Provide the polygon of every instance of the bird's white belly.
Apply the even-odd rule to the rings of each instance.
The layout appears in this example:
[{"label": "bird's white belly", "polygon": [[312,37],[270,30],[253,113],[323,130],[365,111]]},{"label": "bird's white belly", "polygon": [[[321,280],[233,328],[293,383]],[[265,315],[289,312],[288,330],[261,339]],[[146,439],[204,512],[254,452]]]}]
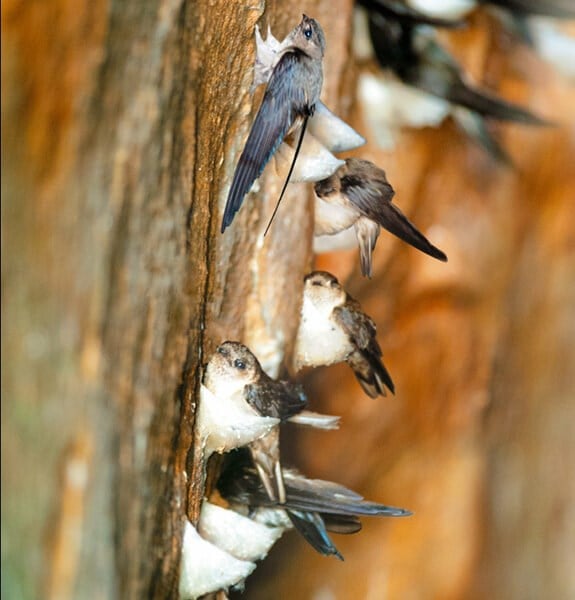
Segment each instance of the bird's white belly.
[{"label": "bird's white belly", "polygon": [[214,395],[209,389],[202,385],[200,389],[200,401],[196,424],[196,432],[203,440],[206,456],[214,452],[222,453],[245,445],[268,434],[279,422],[277,418],[259,416],[253,408],[246,402],[241,393],[234,394],[230,396]]},{"label": "bird's white belly", "polygon": [[354,226],[334,234],[326,235],[314,236],[313,245],[314,253],[318,254],[340,250],[346,250],[354,248],[358,245],[357,235]]},{"label": "bird's white belly", "polygon": [[343,201],[339,202],[339,195],[334,194],[328,203],[316,196],[315,199],[315,218],[314,236],[329,235],[337,233],[352,226],[358,218],[358,211],[345,205]]},{"label": "bird's white belly", "polygon": [[302,319],[296,344],[296,368],[308,366],[328,365],[344,361],[350,350],[350,343],[347,335],[339,328],[334,325],[331,320],[324,317],[315,310],[308,309],[303,311]]}]

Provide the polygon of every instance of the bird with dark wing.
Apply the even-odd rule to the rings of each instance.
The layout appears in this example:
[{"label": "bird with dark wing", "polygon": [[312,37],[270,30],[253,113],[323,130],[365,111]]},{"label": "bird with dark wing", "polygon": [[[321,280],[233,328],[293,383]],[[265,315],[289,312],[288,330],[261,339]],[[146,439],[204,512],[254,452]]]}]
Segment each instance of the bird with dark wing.
[{"label": "bird with dark wing", "polygon": [[307,119],[313,114],[316,103],[319,99],[323,81],[322,61],[325,48],[325,37],[321,27],[317,21],[304,15],[302,21],[288,36],[287,40],[282,44],[281,55],[271,74],[263,99],[236,168],[224,211],[221,228],[222,234],[231,223],[245,197],[287,134],[302,127],[303,135]]},{"label": "bird with dark wing", "polygon": [[318,236],[325,235],[332,235],[353,227],[359,244],[362,274],[371,278],[372,268],[372,256],[381,228],[383,228],[419,250],[441,261],[448,261],[445,253],[435,246],[415,227],[392,201],[394,194],[394,190],[387,180],[385,172],[370,161],[350,157],[333,175],[315,184],[314,189],[316,197],[314,234]]},{"label": "bird with dark wing", "polygon": [[281,505],[269,498],[256,471],[250,464],[248,456],[240,451],[234,453],[228,457],[217,484],[218,492],[237,510],[244,511],[260,522],[264,522],[275,526],[283,522],[286,528],[285,514],[302,536],[321,554],[330,555],[343,559],[330,537],[328,532],[347,534],[355,533],[361,530],[360,517],[373,516],[401,517],[411,515],[411,511],[364,500],[362,496],[337,483],[316,479],[309,479],[294,470],[284,468],[283,475],[286,491],[286,501]]},{"label": "bird with dark wing", "polygon": [[372,319],[363,312],[358,302],[348,295],[333,275],[323,271],[315,271],[304,277],[304,294],[294,356],[295,368],[298,370],[305,366],[315,367],[345,362],[350,366],[365,392],[372,398],[386,394],[386,388],[394,393],[394,384],[382,361],[382,352],[376,338],[376,326]]},{"label": "bird with dark wing", "polygon": [[389,69],[405,84],[447,102],[456,122],[474,141],[480,145],[495,159],[510,163],[509,158],[486,124],[489,119],[507,122],[515,122],[528,125],[547,126],[553,124],[526,109],[479,88],[470,82],[458,62],[436,41],[431,28],[422,27],[385,17],[375,12],[369,12],[369,32],[376,58],[381,67]]}]

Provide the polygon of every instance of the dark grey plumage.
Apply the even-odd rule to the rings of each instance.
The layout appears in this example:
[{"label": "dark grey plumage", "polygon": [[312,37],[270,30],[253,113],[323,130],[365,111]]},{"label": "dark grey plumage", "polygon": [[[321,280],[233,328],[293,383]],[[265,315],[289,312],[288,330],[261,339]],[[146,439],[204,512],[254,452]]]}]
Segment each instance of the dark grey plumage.
[{"label": "dark grey plumage", "polygon": [[360,516],[389,516],[398,517],[411,515],[411,511],[364,500],[362,496],[343,486],[333,482],[315,479],[309,479],[294,470],[284,470],[283,474],[286,490],[286,502],[280,505],[271,500],[264,489],[258,476],[244,453],[235,451],[227,460],[221,473],[217,486],[221,495],[233,505],[241,505],[253,510],[264,507],[285,509],[295,528],[321,554],[336,556],[343,559],[329,536],[328,532],[350,534],[361,530]]},{"label": "dark grey plumage", "polygon": [[287,44],[280,59],[274,68],[261,104],[236,167],[223,216],[221,228],[222,234],[231,223],[245,196],[289,131],[297,127],[314,112],[315,104],[319,99],[323,81],[322,60],[325,47],[325,39],[323,31],[318,22],[304,15],[302,21],[288,36],[291,43]]},{"label": "dark grey plumage", "polygon": [[[277,381],[270,378],[262,369],[259,381],[246,387],[246,399],[249,405],[262,416],[278,418],[282,422],[304,410],[307,405],[307,398],[300,385],[284,381]],[[255,466],[265,489],[270,499],[280,502],[285,501],[285,492],[282,475],[280,455],[280,432],[278,426],[267,435],[250,443],[249,448]]]},{"label": "dark grey plumage", "polygon": [[389,373],[382,362],[382,352],[376,337],[376,327],[372,319],[362,311],[358,302],[348,296],[348,300],[345,304],[334,309],[334,319],[349,335],[356,347],[354,351],[350,353],[346,361],[353,371],[356,377],[364,390],[373,399],[379,395],[386,395],[385,387],[395,394],[395,386]]},{"label": "dark grey plumage", "polygon": [[274,417],[284,421],[297,414],[303,410],[307,404],[307,398],[301,385],[291,382],[275,380],[271,378],[262,370],[259,383],[246,385],[246,399],[249,405],[257,411],[261,416]]}]

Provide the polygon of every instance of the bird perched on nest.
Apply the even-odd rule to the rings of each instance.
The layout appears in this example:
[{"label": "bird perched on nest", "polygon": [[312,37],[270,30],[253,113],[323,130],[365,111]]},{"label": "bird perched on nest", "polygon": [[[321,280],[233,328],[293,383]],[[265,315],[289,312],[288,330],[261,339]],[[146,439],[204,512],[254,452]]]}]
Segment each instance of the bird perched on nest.
[{"label": "bird perched on nest", "polygon": [[421,251],[441,261],[447,261],[446,255],[423,235],[392,202],[394,191],[387,179],[384,171],[369,161],[350,157],[333,175],[315,184],[315,236],[332,235],[353,227],[360,250],[361,267],[363,275],[371,277],[372,271],[372,256],[381,228],[385,229]]},{"label": "bird perched on nest", "polygon": [[386,394],[386,386],[393,394],[394,384],[382,361],[382,352],[376,338],[376,326],[372,319],[362,311],[360,304],[347,294],[334,276],[325,271],[315,271],[304,277],[304,289],[300,323],[297,336],[294,357],[295,368],[298,370],[305,366],[320,366],[346,362],[351,368],[365,392],[372,398]]},{"label": "bird perched on nest", "polygon": [[364,500],[362,496],[337,483],[316,479],[309,479],[295,470],[284,469],[283,474],[286,490],[286,501],[282,504],[272,501],[263,487],[256,471],[249,463],[244,453],[240,451],[229,456],[220,476],[217,486],[220,493],[238,512],[250,515],[252,519],[271,527],[287,529],[293,526],[319,553],[343,558],[333,543],[328,532],[351,534],[361,530],[360,516],[389,516],[398,517],[411,515],[411,511]]},{"label": "bird perched on nest", "polygon": [[261,104],[236,167],[223,216],[221,228],[222,233],[230,225],[244,198],[255,180],[260,176],[268,162],[290,130],[298,130],[301,126],[300,143],[304,133],[308,118],[313,114],[316,103],[319,99],[323,81],[322,61],[325,48],[325,37],[319,22],[304,15],[301,22],[287,37],[282,43]]},{"label": "bird perched on nest", "polygon": [[237,448],[246,446],[250,449],[255,465],[272,500],[284,501],[285,495],[281,474],[279,441],[279,424],[287,421],[297,424],[322,429],[337,429],[339,418],[329,415],[324,415],[305,410],[308,399],[299,384],[273,379],[266,374],[255,355],[243,344],[233,341],[226,341],[218,346],[207,364],[202,384],[196,426],[197,442],[202,448],[200,460],[206,461],[212,453],[217,452],[221,454]]}]

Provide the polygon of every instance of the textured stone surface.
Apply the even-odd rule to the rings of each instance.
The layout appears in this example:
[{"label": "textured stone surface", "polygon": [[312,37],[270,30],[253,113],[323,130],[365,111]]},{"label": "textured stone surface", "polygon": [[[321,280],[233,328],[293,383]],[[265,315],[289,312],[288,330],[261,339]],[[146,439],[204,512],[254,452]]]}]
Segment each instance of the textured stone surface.
[{"label": "textured stone surface", "polygon": [[[219,235],[219,212],[261,94],[250,95],[254,24],[270,25],[281,39],[305,13],[320,20],[328,36],[323,101],[371,139],[355,97],[357,66],[349,55],[352,0],[286,3],[159,0],[148,2],[41,3],[6,0],[2,5],[2,228],[2,446],[3,596],[25,598],[159,598],[175,597],[183,517],[197,518],[202,492],[199,473],[190,456],[196,395],[202,362],[224,338],[249,343],[270,371],[281,370],[293,342],[302,274],[311,266],[309,189],[292,186],[266,239],[260,240],[282,182],[268,171],[224,236]],[[575,100],[572,87],[527,50],[490,31],[488,19],[477,15],[471,28],[448,36],[477,79],[561,124],[554,129],[497,126],[517,169],[497,167],[448,123],[439,129],[405,133],[393,154],[370,145],[354,153],[385,167],[400,207],[450,258],[444,266],[382,233],[375,252],[375,276],[370,282],[359,276],[356,250],[320,258],[315,265],[332,270],[376,320],[386,363],[397,385],[397,396],[375,401],[365,397],[345,365],[317,371],[304,380],[313,408],[344,416],[340,431],[294,434],[288,455],[309,475],[338,480],[374,499],[414,510],[410,520],[366,521],[360,535],[336,538],[346,563],[317,556],[293,535],[287,537],[249,581],[245,597],[426,598],[563,598],[575,594],[571,564],[575,498],[569,458],[574,452],[575,234],[573,219]]]}]

